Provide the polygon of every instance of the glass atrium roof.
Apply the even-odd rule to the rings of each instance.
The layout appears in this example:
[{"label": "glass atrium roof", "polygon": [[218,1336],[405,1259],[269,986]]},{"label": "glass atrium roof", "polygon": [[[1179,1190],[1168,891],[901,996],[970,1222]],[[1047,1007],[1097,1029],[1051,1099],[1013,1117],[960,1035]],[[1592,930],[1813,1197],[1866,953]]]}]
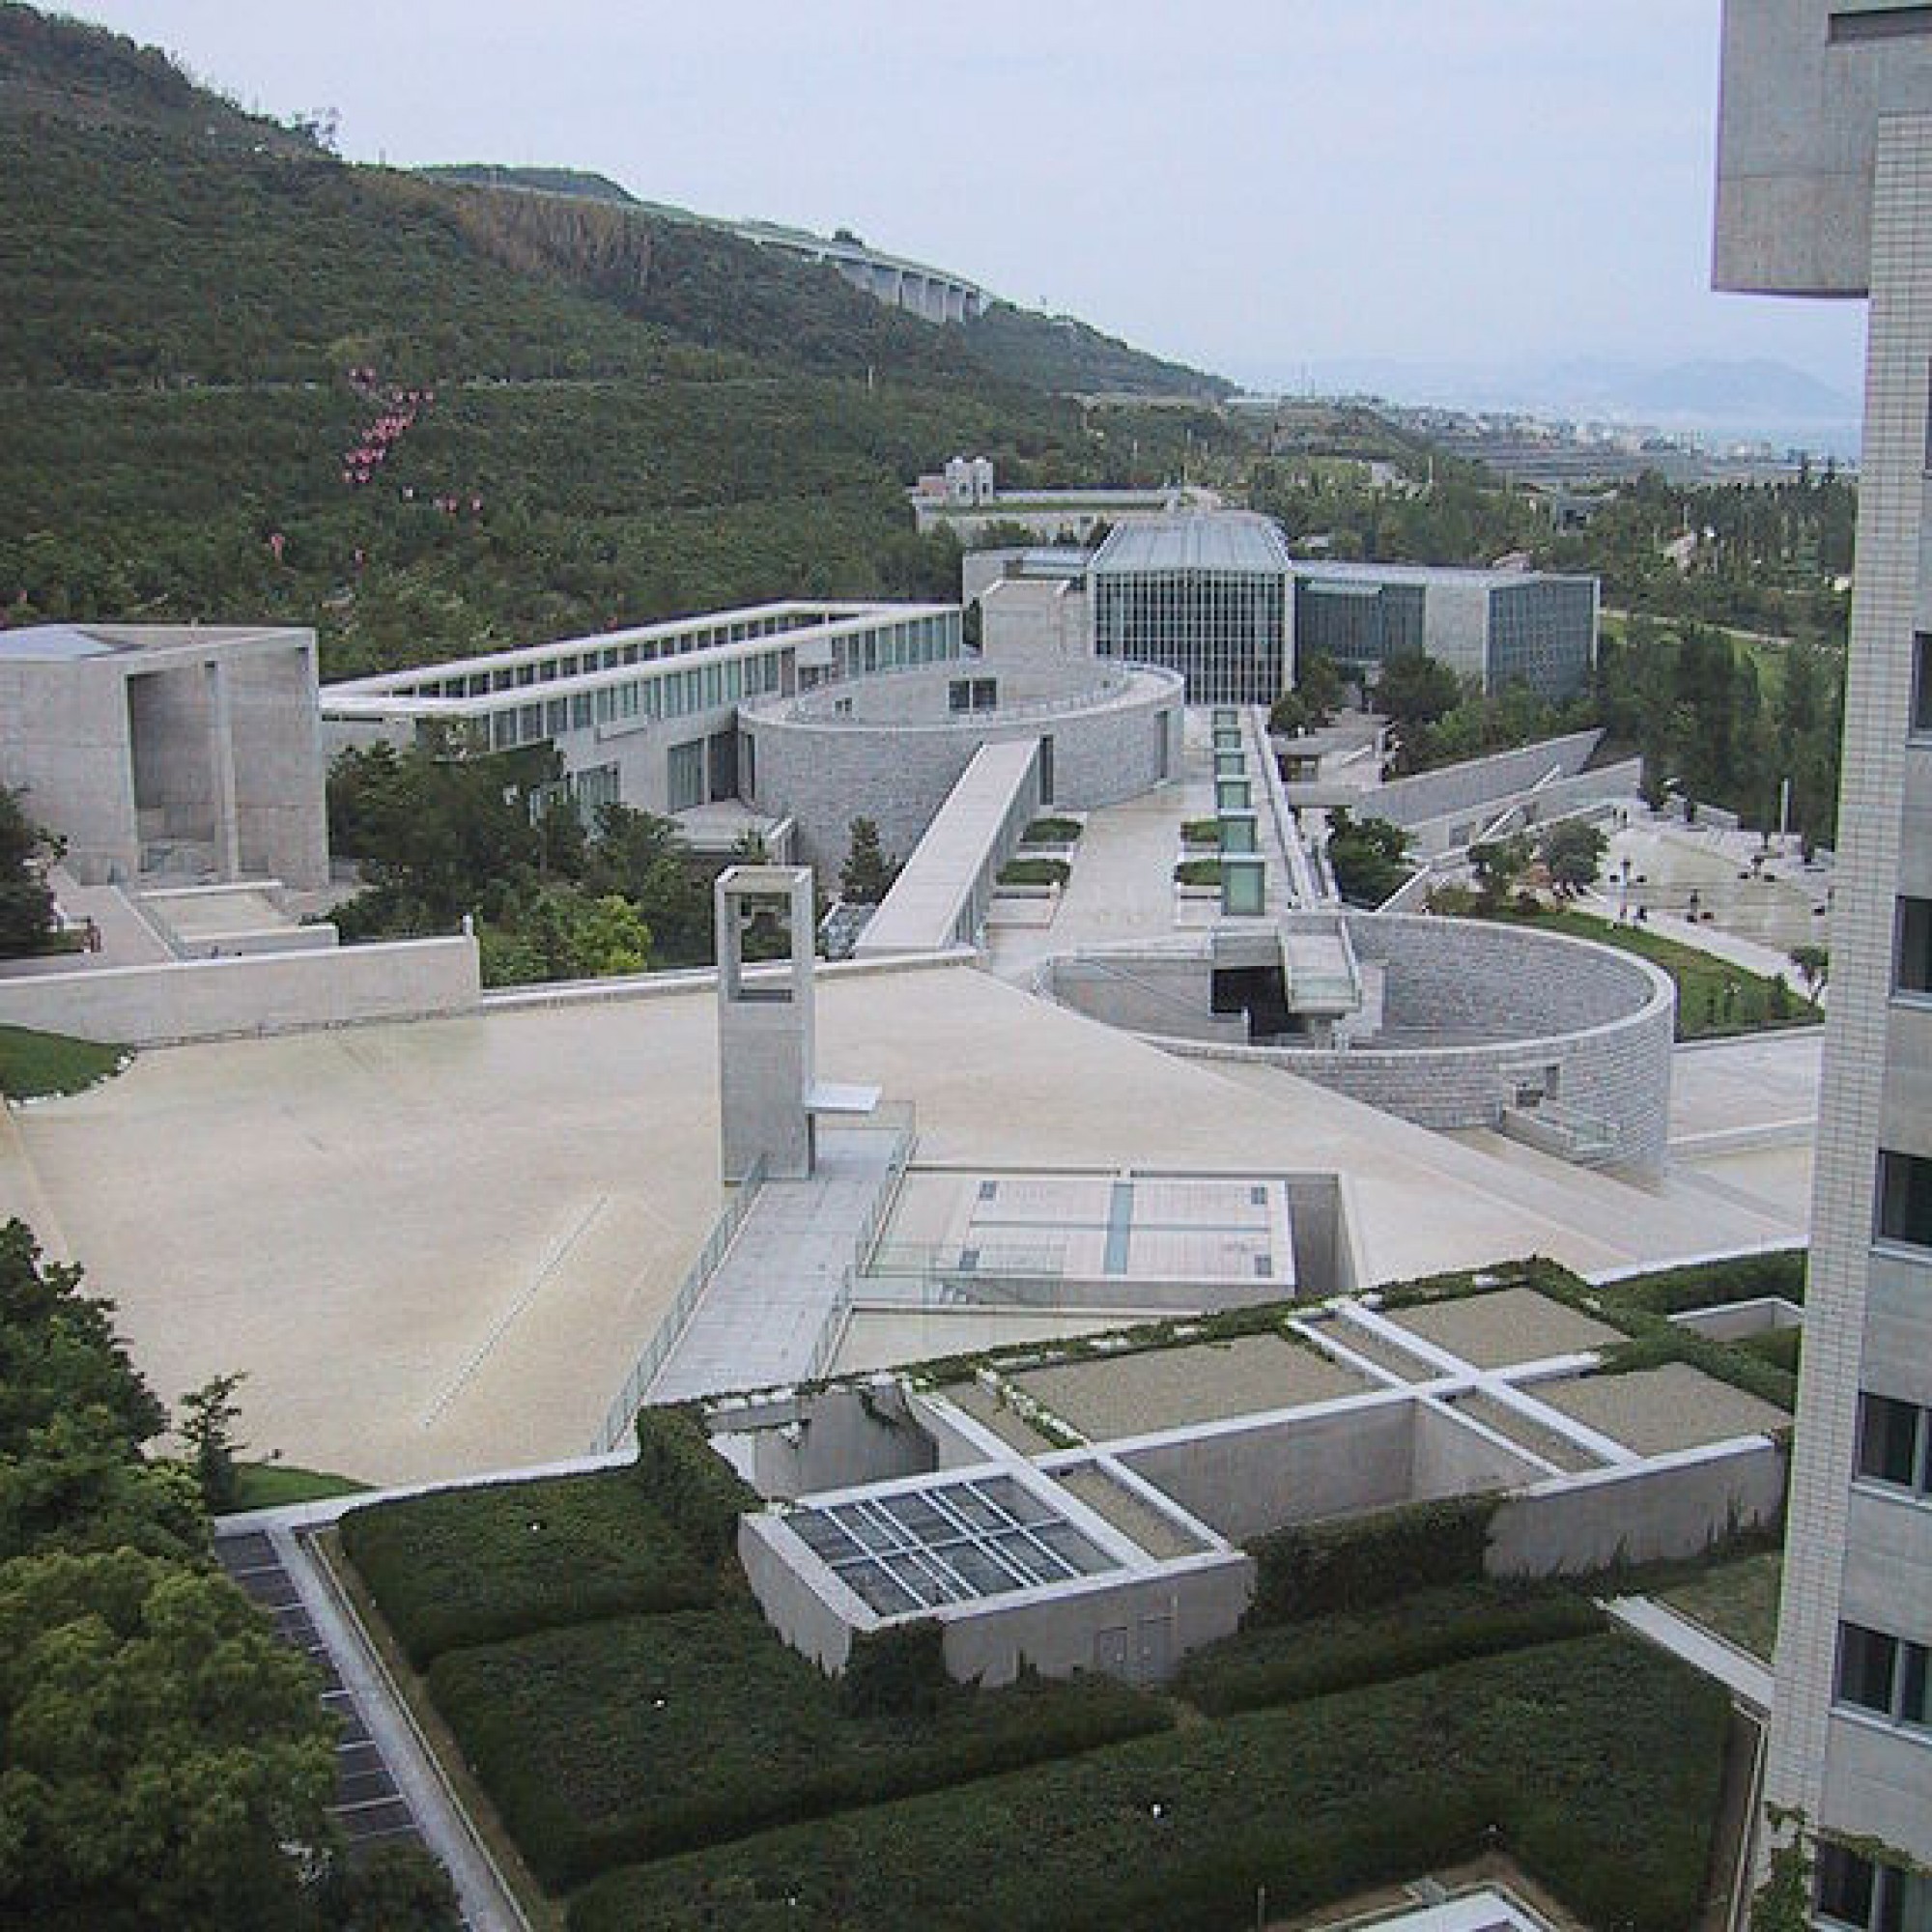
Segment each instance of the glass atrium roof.
[{"label": "glass atrium roof", "polygon": [[879,1616],[894,1617],[1115,1571],[1123,1567],[1044,1500],[1009,1475],[993,1475],[796,1510],[784,1520],[815,1554]]}]

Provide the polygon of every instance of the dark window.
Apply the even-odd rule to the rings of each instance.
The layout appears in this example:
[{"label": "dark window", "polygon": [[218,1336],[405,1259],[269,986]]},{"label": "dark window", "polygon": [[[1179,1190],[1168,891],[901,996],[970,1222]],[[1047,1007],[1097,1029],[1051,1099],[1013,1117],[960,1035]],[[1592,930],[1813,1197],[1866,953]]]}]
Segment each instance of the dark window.
[{"label": "dark window", "polygon": [[1932,1160],[1882,1149],[1878,1156],[1878,1235],[1881,1239],[1932,1250]]},{"label": "dark window", "polygon": [[1923,1645],[1847,1622],[1840,1626],[1837,1700],[1897,1722],[1923,1727],[1932,1718],[1932,1705],[1928,1705],[1928,1652]]},{"label": "dark window", "polygon": [[1895,929],[1894,989],[1901,992],[1932,995],[1932,900],[1902,896],[1897,902]]},{"label": "dark window", "polygon": [[1837,1693],[1838,1701],[1889,1717],[1892,1710],[1893,1684],[1899,1647],[1897,1638],[1849,1622],[1840,1626]]},{"label": "dark window", "polygon": [[1040,798],[1042,805],[1055,804],[1055,742],[1052,736],[1045,736],[1039,742],[1038,768]]},{"label": "dark window", "polygon": [[1876,1866],[1870,1861],[1836,1844],[1822,1841],[1817,1848],[1816,1867],[1819,1910],[1826,1916],[1844,1924],[1863,1929],[1874,1926]]},{"label": "dark window", "polygon": [[1845,43],[1932,34],[1932,6],[1906,4],[1853,12],[1833,13],[1829,16],[1828,39],[1833,43]]},{"label": "dark window", "polygon": [[1914,635],[1913,645],[1911,729],[1914,734],[1932,734],[1932,634],[1920,632]]},{"label": "dark window", "polygon": [[1858,1471],[1861,1476],[1932,1493],[1932,1466],[1928,1466],[1928,1451],[1932,1451],[1932,1412],[1909,1403],[1868,1393],[1861,1396]]}]

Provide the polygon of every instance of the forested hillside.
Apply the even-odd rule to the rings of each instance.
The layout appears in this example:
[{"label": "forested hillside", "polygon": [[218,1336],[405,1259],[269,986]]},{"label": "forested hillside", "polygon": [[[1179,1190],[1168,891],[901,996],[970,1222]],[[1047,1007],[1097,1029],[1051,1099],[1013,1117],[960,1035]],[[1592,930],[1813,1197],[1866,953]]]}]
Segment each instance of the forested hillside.
[{"label": "forested hillside", "polygon": [[[457,184],[342,163],[296,132],[252,120],[118,36],[0,6],[0,254],[10,265],[0,391],[9,487],[0,497],[0,618],[273,620],[318,624],[327,676],[781,595],[952,595],[957,563],[949,539],[913,536],[902,486],[956,449],[984,450],[1015,485],[1121,480],[1076,405],[989,374],[958,329],[935,329],[879,306],[825,270],[612,202]],[[1149,476],[1178,468],[1183,440],[1227,433],[1197,412],[1148,412],[1126,440]]]}]

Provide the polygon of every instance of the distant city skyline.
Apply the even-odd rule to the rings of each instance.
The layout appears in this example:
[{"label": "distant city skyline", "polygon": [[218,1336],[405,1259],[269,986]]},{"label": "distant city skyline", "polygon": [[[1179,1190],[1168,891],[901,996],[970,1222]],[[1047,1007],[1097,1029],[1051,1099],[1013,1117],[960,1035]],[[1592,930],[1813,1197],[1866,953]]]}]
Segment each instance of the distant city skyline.
[{"label": "distant city skyline", "polygon": [[66,11],[167,49],[212,86],[277,117],[333,109],[345,157],[405,165],[469,160],[582,167],[607,174],[637,195],[714,213],[853,230],[879,247],[935,262],[1026,306],[1043,306],[1257,386],[1293,386],[1326,365],[1457,364],[1495,371],[1594,358],[1659,366],[1712,360],[1783,362],[1850,396],[1861,381],[1863,306],[1748,301],[1708,289],[1719,0],[1626,0],[1606,11],[1561,0],[1211,0],[1181,14],[1153,0],[1069,0],[1049,11],[1000,0],[945,12],[878,0],[718,0],[703,8],[555,0],[540,9],[495,0],[328,0],[237,10],[229,0],[76,0]]}]

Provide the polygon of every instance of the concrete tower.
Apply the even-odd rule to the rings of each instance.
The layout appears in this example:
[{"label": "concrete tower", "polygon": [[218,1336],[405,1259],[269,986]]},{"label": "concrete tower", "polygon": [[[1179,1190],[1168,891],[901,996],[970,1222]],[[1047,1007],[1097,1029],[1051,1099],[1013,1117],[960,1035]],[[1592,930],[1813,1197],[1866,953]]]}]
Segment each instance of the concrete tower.
[{"label": "concrete tower", "polygon": [[[811,1175],[815,1152],[811,1103],[814,1088],[813,992],[814,938],[812,874],[809,867],[740,866],[722,873],[715,887],[721,1080],[723,1177],[730,1184],[745,1180],[761,1158],[767,1179],[803,1179]],[[753,930],[784,935],[789,941],[788,965],[750,974],[746,965],[746,942]]]},{"label": "concrete tower", "polygon": [[1726,0],[1715,279],[1726,290],[1870,298],[1867,384],[1848,687],[1832,983],[1818,1147],[1811,1266],[1767,1798],[1803,1810],[1817,1838],[1819,1922],[1875,1932],[1932,1924],[1932,7],[1883,0]]}]

